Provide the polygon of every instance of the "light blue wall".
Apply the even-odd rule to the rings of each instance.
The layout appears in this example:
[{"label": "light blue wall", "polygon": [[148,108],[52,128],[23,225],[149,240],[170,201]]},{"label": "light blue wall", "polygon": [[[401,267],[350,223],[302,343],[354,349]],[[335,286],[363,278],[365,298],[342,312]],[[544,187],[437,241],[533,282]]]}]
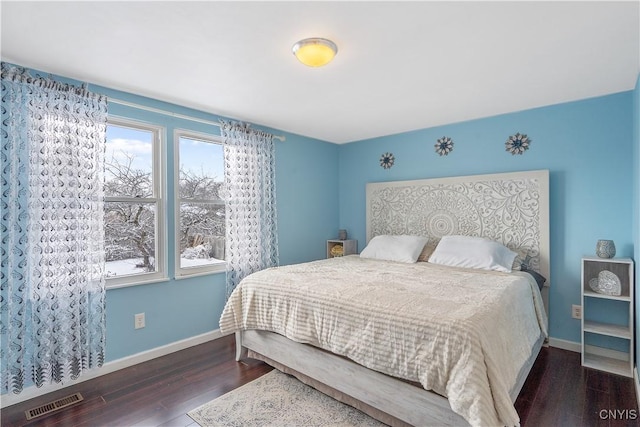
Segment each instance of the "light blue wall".
[{"label": "light blue wall", "polygon": [[338,230],[338,194],[339,188],[338,175],[338,145],[287,134],[287,142],[277,144],[277,194],[280,258],[281,264],[292,264],[326,257],[326,240],[337,238]]},{"label": "light blue wall", "polygon": [[[219,319],[225,300],[225,275],[221,273],[211,275],[108,290],[106,300],[107,335],[106,358],[107,362],[217,329]],[[326,239],[336,238],[338,226],[338,147],[332,144],[267,128],[262,128],[287,138],[285,142],[276,141],[276,183],[278,218],[278,229],[280,261],[282,265],[320,259],[326,255]],[[137,119],[166,127],[166,141],[168,176],[172,177],[174,156],[173,129],[180,128],[220,135],[219,128],[125,106],[109,102],[109,114]],[[122,100],[211,121],[218,121],[218,116],[99,86],[89,85],[91,90]],[[174,258],[174,233],[173,179],[168,179],[167,186],[169,196],[167,200],[169,277],[173,279],[175,270],[171,262]],[[133,326],[134,314],[142,312],[146,314],[146,328],[137,330]],[[59,80],[76,84],[80,82],[57,76]],[[40,73],[31,69],[32,74]]]},{"label": "light blue wall", "polygon": [[[640,260],[640,74],[639,74],[633,94],[633,106],[632,110],[633,130],[633,211],[632,217],[633,223],[634,253],[634,259],[637,264]],[[635,353],[636,357],[636,366],[640,357],[640,279],[640,269],[636,263],[635,275],[636,273],[636,285],[635,289],[636,309],[635,317],[636,343]]]},{"label": "light blue wall", "polygon": [[[365,241],[365,186],[367,182],[413,179],[544,169],[550,170],[550,222],[551,258],[550,332],[552,337],[576,342],[580,342],[580,321],[571,318],[571,304],[580,304],[580,260],[582,256],[594,254],[597,239],[613,239],[617,247],[617,256],[633,255],[632,216],[632,92],[625,92],[613,95],[508,114],[356,142],[341,146],[339,154],[340,168],[340,228],[346,228],[363,245]],[[526,133],[532,140],[531,148],[523,156],[514,156],[505,151],[504,141],[515,132]],[[452,137],[455,149],[447,156],[439,157],[434,150],[435,141],[442,136]],[[379,166],[380,155],[391,151],[395,157],[395,165],[387,171]]]}]

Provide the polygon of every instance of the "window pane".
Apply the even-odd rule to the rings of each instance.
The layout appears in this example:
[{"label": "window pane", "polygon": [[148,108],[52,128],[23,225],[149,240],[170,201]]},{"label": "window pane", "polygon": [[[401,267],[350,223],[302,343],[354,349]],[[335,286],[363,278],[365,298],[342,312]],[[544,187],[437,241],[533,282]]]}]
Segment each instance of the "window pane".
[{"label": "window pane", "polygon": [[213,200],[220,199],[220,190],[224,179],[223,168],[223,145],[201,140],[193,139],[185,137],[180,137],[179,142],[180,175],[179,178],[179,198],[206,200]]},{"label": "window pane", "polygon": [[156,208],[155,203],[143,203],[105,202],[105,235],[106,265],[107,277],[111,277],[149,273],[157,270],[155,259],[155,224]]},{"label": "window pane", "polygon": [[224,205],[217,203],[180,203],[180,267],[185,268],[224,263],[225,255],[225,212]]},{"label": "window pane", "polygon": [[137,129],[109,124],[107,128],[107,136],[105,164],[105,188],[106,196],[153,197],[153,147],[154,133],[150,131]]}]

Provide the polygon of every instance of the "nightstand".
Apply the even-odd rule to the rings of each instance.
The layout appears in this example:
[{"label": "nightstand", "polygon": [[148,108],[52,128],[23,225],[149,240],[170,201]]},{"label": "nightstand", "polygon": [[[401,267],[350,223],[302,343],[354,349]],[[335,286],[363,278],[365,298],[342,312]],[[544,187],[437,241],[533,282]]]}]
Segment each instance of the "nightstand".
[{"label": "nightstand", "polygon": [[326,245],[326,254],[327,258],[337,257],[346,255],[357,254],[357,240],[341,240],[327,240]]},{"label": "nightstand", "polygon": [[[629,258],[606,258],[586,257],[582,259],[581,271],[582,323],[582,366],[589,367],[628,377],[633,377],[634,351],[634,262]],[[616,289],[619,282],[620,295],[609,295],[602,292],[609,292],[610,287],[598,285],[599,276],[603,283],[614,283]],[[596,287],[597,291],[592,289],[592,285]]]}]

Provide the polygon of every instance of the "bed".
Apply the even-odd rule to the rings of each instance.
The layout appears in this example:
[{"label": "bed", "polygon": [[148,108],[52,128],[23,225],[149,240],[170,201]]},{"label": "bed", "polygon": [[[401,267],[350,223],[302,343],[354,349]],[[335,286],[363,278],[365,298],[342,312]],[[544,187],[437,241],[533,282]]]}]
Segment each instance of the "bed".
[{"label": "bed", "polygon": [[513,404],[547,336],[547,318],[549,274],[548,170],[367,184],[367,242],[377,236],[402,235],[426,237],[424,251],[434,250],[444,236],[460,235],[484,237],[501,244],[517,254],[515,263],[548,279],[541,290],[527,271],[489,271],[423,262],[407,263],[360,257],[356,255],[264,270],[245,278],[227,302],[219,323],[222,333],[236,332],[237,360],[248,356],[260,359],[391,425],[517,425],[519,420]]}]

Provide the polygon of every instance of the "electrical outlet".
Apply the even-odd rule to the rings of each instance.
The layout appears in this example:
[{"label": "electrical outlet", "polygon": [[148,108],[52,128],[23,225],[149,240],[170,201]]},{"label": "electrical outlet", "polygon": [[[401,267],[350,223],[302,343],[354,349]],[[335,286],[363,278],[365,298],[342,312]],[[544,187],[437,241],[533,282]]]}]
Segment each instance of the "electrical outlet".
[{"label": "electrical outlet", "polygon": [[135,314],[134,319],[134,328],[137,329],[144,328],[145,326],[145,313],[138,313],[140,314]]},{"label": "electrical outlet", "polygon": [[572,318],[577,319],[581,319],[582,317],[582,307],[579,305],[572,305],[572,310],[571,315],[572,313]]}]

